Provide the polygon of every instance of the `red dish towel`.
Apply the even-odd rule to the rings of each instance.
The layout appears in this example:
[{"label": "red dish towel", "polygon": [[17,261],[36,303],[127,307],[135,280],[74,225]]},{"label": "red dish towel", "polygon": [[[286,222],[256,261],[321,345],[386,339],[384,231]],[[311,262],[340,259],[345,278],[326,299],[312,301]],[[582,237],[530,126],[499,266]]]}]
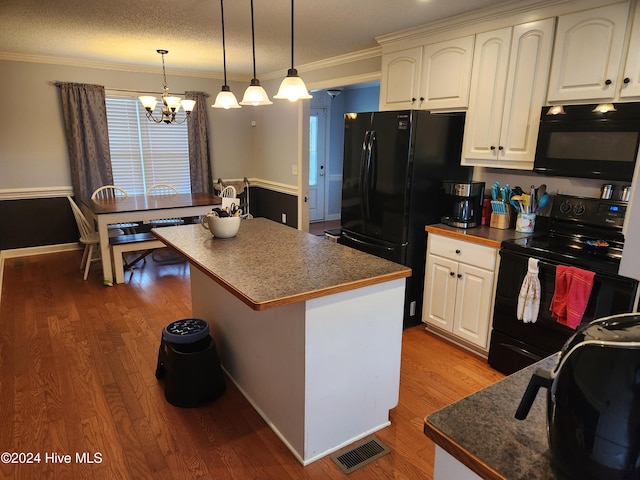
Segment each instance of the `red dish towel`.
[{"label": "red dish towel", "polygon": [[550,307],[551,312],[558,322],[575,330],[580,325],[592,290],[595,273],[575,267],[560,265],[556,267],[555,291]]}]

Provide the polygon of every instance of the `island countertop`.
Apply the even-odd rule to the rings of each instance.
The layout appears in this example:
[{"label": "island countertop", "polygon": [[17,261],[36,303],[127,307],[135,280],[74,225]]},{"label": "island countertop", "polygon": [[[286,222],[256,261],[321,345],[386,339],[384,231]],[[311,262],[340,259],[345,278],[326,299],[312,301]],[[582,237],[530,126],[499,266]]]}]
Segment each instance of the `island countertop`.
[{"label": "island countertop", "polygon": [[258,311],[407,277],[411,275],[410,268],[359,251],[263,218],[242,220],[238,234],[232,239],[214,239],[209,231],[199,224],[152,229],[154,235],[187,258],[189,262],[253,309]]},{"label": "island countertop", "polygon": [[556,480],[563,477],[554,469],[548,443],[546,425],[546,390],[540,389],[526,419],[521,421],[514,418],[516,410],[534,371],[539,367],[550,371],[558,359],[555,354],[511,375],[506,378],[428,416],[424,423],[424,433],[448,453],[484,479],[511,479]]}]

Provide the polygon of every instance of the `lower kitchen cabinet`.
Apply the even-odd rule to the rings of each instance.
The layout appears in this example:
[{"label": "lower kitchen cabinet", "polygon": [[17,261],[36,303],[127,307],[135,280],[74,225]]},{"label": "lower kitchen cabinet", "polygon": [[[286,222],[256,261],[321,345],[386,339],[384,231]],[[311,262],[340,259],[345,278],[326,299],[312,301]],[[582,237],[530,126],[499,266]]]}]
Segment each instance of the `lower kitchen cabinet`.
[{"label": "lower kitchen cabinet", "polygon": [[422,318],[429,330],[442,335],[486,356],[488,349],[488,340],[493,303],[495,272],[497,261],[498,249],[430,233],[428,237],[427,260]]}]

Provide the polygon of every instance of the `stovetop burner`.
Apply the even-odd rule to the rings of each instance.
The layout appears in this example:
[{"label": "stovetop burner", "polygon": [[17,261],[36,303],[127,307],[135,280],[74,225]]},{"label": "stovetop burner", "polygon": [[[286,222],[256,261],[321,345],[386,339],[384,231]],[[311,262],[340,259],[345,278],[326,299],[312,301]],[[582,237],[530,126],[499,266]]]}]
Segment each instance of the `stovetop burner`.
[{"label": "stovetop burner", "polygon": [[617,274],[624,244],[622,229],[627,206],[625,202],[564,195],[556,195],[549,220],[548,232],[539,233],[529,237],[503,242],[502,248],[513,251],[518,251],[528,256],[544,258],[560,263],[573,265],[591,270]]}]

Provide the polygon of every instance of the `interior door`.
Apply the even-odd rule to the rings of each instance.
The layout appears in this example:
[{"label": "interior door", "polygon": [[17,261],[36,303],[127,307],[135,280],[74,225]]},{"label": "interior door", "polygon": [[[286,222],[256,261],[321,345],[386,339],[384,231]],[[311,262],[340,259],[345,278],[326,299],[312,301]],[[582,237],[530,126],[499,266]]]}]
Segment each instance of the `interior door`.
[{"label": "interior door", "polygon": [[326,120],[327,114],[325,109],[312,108],[310,114],[309,156],[309,222],[325,220],[325,180],[326,150]]}]

